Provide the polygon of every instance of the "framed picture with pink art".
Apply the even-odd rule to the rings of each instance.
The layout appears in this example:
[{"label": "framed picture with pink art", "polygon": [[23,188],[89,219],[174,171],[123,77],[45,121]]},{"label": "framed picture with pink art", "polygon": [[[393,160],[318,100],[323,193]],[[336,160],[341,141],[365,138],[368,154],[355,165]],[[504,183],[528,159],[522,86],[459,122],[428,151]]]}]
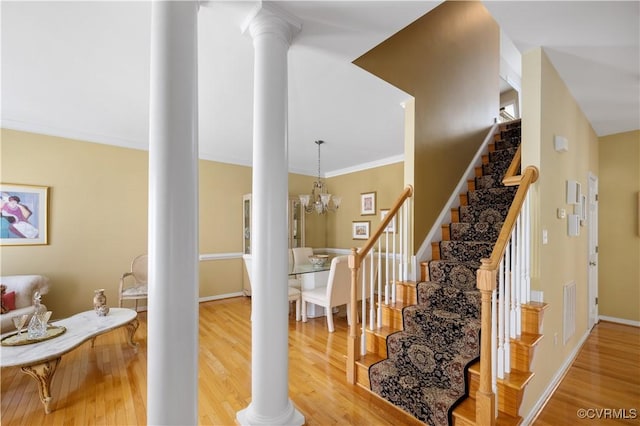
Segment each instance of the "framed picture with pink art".
[{"label": "framed picture with pink art", "polygon": [[28,185],[0,183],[0,245],[4,246],[15,245],[47,245],[48,203],[48,187]]}]

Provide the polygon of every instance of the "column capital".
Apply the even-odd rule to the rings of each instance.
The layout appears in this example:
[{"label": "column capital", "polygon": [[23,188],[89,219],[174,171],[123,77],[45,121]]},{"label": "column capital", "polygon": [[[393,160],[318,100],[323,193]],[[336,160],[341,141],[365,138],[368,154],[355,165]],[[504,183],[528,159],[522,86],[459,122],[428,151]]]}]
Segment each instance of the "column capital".
[{"label": "column capital", "polygon": [[266,34],[271,34],[281,38],[287,45],[290,45],[294,36],[302,29],[302,23],[296,16],[275,5],[271,2],[261,1],[248,15],[243,24],[241,29],[243,34],[248,31],[251,36],[254,40],[259,37]]}]

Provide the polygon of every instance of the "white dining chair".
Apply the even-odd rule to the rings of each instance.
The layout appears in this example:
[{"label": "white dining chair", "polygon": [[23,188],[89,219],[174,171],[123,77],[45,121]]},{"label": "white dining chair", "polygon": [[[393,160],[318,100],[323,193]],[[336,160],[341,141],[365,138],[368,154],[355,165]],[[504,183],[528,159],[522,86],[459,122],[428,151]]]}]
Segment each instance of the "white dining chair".
[{"label": "white dining chair", "polygon": [[299,265],[310,264],[309,257],[314,255],[312,247],[299,247],[291,249],[292,250],[294,265]]},{"label": "white dining chair", "polygon": [[[333,257],[326,286],[322,286],[307,290],[303,289],[301,294],[302,314],[302,321],[307,323],[307,304],[310,303],[324,307],[326,312],[328,331],[334,333],[334,328],[332,308],[344,305],[347,307],[347,316],[348,324],[351,324],[350,311],[350,295],[351,273],[348,264],[348,255]],[[369,261],[368,257],[363,264],[363,272],[364,270],[367,278],[369,275]],[[357,300],[362,300],[361,284],[359,280],[357,287]]]}]

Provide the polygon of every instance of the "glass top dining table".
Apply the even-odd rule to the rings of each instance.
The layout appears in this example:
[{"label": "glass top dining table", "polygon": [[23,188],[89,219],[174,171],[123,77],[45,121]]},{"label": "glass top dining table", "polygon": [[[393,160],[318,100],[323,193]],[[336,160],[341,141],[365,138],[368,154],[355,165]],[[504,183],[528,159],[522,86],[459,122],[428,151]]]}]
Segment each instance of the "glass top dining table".
[{"label": "glass top dining table", "polygon": [[331,264],[331,257],[325,263],[321,265],[303,264],[295,265],[289,268],[289,275],[298,275],[310,273],[313,273],[330,270]]}]

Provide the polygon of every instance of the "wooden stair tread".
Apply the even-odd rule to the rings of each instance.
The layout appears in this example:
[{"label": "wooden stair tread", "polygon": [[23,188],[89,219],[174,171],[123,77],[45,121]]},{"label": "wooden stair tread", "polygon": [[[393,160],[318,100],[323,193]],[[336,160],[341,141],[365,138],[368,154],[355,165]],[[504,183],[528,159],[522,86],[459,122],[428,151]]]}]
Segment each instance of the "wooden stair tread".
[{"label": "wooden stair tread", "polygon": [[530,301],[530,302],[521,305],[522,310],[523,309],[528,309],[538,311],[538,312],[546,310],[549,307],[548,303],[542,302],[534,302]]},{"label": "wooden stair tread", "polygon": [[[534,373],[530,372],[525,372],[517,370],[512,369],[510,373],[505,373],[504,379],[497,379],[498,383],[500,383],[513,389],[519,390],[523,390],[534,375]],[[478,376],[480,375],[480,361],[478,360],[469,366],[469,372]]]},{"label": "wooden stair tread", "polygon": [[523,332],[519,337],[511,340],[511,342],[520,345],[530,347],[536,346],[543,337],[543,335],[539,334]]},{"label": "wooden stair tread", "polygon": [[408,306],[411,306],[416,304],[414,303],[404,303],[400,301],[396,301],[395,303],[385,304],[383,304],[383,308],[385,307],[391,310],[402,311],[402,309]]},{"label": "wooden stair tread", "polygon": [[367,354],[363,356],[362,355],[360,359],[356,360],[356,364],[366,368],[368,369],[369,367],[375,363],[383,360],[386,359],[378,355],[371,353],[367,353]]},{"label": "wooden stair tread", "polygon": [[386,338],[389,335],[400,330],[387,326],[382,326],[382,327],[374,329],[375,330],[366,329],[367,333],[370,333],[382,338]]},{"label": "wooden stair tread", "polygon": [[415,287],[417,286],[417,282],[415,281],[396,281],[397,286],[398,285],[401,285],[409,287]]},{"label": "wooden stair tread", "polygon": [[[453,421],[454,425],[458,422],[455,420],[460,419],[463,424],[476,424],[476,408],[475,399],[467,398],[455,407],[452,414],[454,419]],[[521,417],[513,417],[499,410],[496,422],[496,426],[510,426],[519,425],[523,422]]]}]

